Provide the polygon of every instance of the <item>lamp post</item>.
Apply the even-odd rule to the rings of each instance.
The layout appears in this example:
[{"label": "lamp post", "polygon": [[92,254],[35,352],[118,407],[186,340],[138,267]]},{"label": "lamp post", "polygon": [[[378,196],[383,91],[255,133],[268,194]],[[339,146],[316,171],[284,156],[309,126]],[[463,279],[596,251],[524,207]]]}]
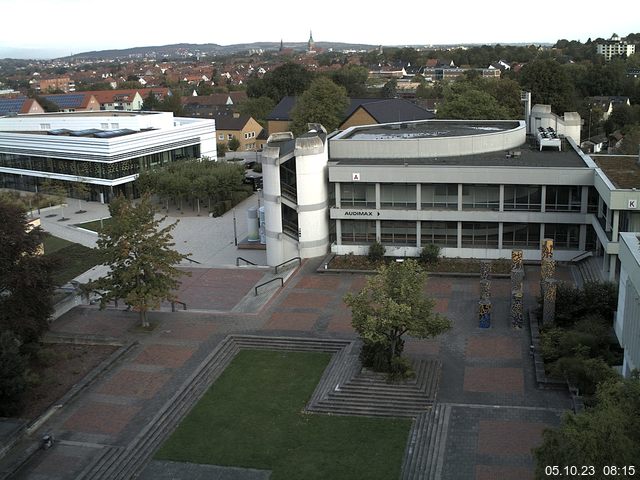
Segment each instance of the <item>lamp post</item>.
[{"label": "lamp post", "polygon": [[233,209],[233,221],[234,239],[234,245],[236,246],[238,245],[237,234],[236,217],[235,213],[235,209]]}]

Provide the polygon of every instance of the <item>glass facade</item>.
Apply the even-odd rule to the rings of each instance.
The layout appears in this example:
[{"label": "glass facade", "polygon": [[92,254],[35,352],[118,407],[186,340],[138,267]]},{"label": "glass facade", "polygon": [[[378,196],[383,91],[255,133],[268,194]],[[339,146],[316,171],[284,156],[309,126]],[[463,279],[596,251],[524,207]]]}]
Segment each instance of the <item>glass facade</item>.
[{"label": "glass facade", "polygon": [[463,193],[462,206],[463,210],[490,210],[497,211],[499,210],[500,190],[499,185],[463,185],[462,195]]},{"label": "glass facade", "polygon": [[541,186],[513,185],[504,185],[504,211],[541,211]]},{"label": "glass facade", "polygon": [[75,176],[113,180],[136,174],[145,169],[189,158],[200,158],[200,144],[125,160],[112,162],[98,162],[82,160],[73,160],[48,157],[0,153],[0,167],[14,168],[18,169]]},{"label": "glass facade", "polygon": [[457,210],[458,206],[458,184],[421,184],[421,209],[440,209]]},{"label": "glass facade", "polygon": [[381,221],[381,243],[388,245],[400,245],[415,246],[417,245],[416,234],[416,222],[412,221]]},{"label": "glass facade", "polygon": [[483,223],[463,222],[462,225],[462,248],[498,248],[499,236],[499,232],[498,223],[490,222]]},{"label": "glass facade", "polygon": [[288,161],[281,164],[279,169],[280,171],[280,178],[281,192],[283,196],[297,203],[297,190],[296,167],[295,157],[294,157]]},{"label": "glass facade", "polygon": [[503,223],[502,247],[506,249],[511,248],[536,249],[540,248],[540,224],[530,223],[531,224],[519,223]]},{"label": "glass facade", "polygon": [[421,245],[435,244],[441,247],[457,247],[457,232],[458,230],[456,221],[441,222],[431,221],[421,221]]},{"label": "glass facade", "polygon": [[383,184],[380,185],[380,202],[381,208],[410,209],[416,209],[416,184]]},{"label": "glass facade", "polygon": [[554,248],[559,249],[578,249],[579,245],[579,225],[561,224],[545,224],[544,234],[546,239],[547,238],[553,239],[554,243]]},{"label": "glass facade", "polygon": [[370,244],[376,241],[376,221],[354,220],[343,220],[341,223],[341,239],[343,244]]},{"label": "glass facade", "polygon": [[376,208],[376,193],[375,184],[359,183],[342,183],[340,186],[340,200],[342,208],[356,207],[371,208]]},{"label": "glass facade", "polygon": [[546,211],[565,211],[580,212],[581,208],[581,186],[546,186],[546,202],[545,207]]}]

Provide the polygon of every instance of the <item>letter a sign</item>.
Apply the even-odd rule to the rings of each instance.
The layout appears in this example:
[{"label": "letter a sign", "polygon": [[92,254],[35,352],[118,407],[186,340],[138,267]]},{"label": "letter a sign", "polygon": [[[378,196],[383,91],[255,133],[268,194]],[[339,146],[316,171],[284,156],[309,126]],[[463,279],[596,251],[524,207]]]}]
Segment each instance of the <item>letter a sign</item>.
[{"label": "letter a sign", "polygon": [[360,173],[352,173],[352,181],[360,181]]}]

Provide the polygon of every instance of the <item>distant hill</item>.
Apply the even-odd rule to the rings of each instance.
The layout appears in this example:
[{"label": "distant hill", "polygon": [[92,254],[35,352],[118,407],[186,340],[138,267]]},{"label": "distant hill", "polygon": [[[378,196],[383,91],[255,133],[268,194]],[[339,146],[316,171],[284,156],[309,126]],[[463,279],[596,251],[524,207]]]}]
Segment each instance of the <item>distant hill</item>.
[{"label": "distant hill", "polygon": [[[190,44],[186,43],[158,46],[134,47],[135,48],[94,51],[80,53],[64,58],[87,59],[112,59],[138,57],[171,57],[204,54],[208,56],[220,56],[229,55],[256,50],[274,51],[279,49],[281,42],[255,42],[250,43],[227,45],[226,46],[212,43],[206,44]],[[334,42],[316,42],[316,48],[326,50],[370,50],[378,47],[377,45],[357,44]],[[284,48],[302,51],[307,48],[307,42],[284,42]]]}]

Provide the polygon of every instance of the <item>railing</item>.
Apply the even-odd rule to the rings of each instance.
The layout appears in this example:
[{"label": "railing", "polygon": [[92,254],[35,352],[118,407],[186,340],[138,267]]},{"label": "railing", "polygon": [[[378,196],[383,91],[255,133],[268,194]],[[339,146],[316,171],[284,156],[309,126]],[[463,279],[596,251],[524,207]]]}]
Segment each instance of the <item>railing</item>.
[{"label": "railing", "polygon": [[274,273],[278,274],[278,268],[279,268],[293,261],[298,260],[299,264],[301,264],[301,257],[294,257],[276,266],[275,267]]},{"label": "railing", "polygon": [[185,259],[193,263],[200,264],[202,263],[200,262],[199,262],[188,257],[185,257]]},{"label": "railing", "polygon": [[283,287],[284,283],[284,279],[281,277],[277,277],[258,285],[254,287],[255,296],[259,295],[258,294],[258,288],[279,280],[281,284],[280,287]]},{"label": "railing", "polygon": [[187,311],[187,307],[186,303],[176,300],[172,300],[174,301],[171,301],[172,312],[175,312],[176,310],[175,304],[177,304],[182,305],[183,309],[183,310]]},{"label": "railing", "polygon": [[569,260],[569,262],[574,263],[576,263],[582,260],[590,257],[594,255],[592,251],[586,251],[584,252],[579,254]]},{"label": "railing", "polygon": [[258,265],[257,264],[242,257],[236,257],[236,266],[239,266],[239,264],[241,260],[245,262],[246,262],[246,264],[254,265]]}]

